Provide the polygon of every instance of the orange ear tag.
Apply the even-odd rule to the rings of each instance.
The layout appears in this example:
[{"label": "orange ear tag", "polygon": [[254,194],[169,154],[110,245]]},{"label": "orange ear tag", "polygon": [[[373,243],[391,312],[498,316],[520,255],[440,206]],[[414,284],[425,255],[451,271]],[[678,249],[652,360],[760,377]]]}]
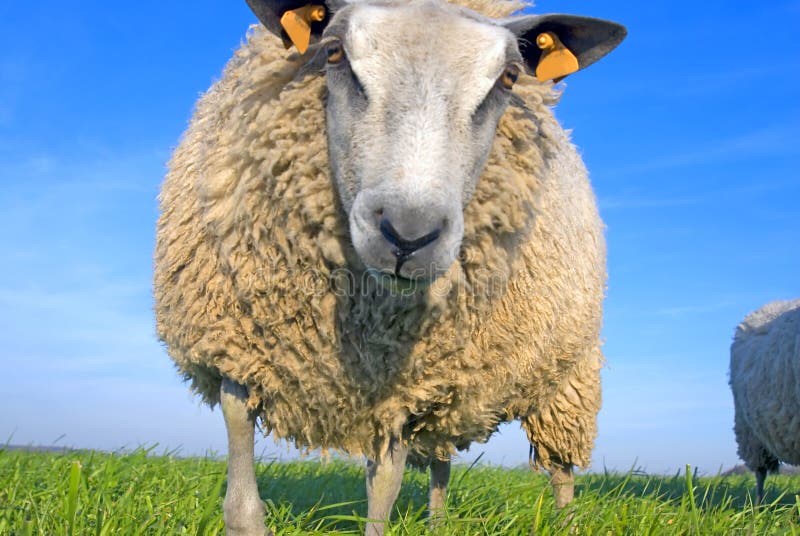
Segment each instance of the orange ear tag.
[{"label": "orange ear tag", "polygon": [[[326,12],[323,6],[310,4],[303,7],[285,12],[280,20],[281,25],[286,32],[291,42],[301,54],[305,53],[309,46],[311,31],[311,22],[320,21],[324,19]],[[290,43],[285,43],[288,49]]]},{"label": "orange ear tag", "polygon": [[536,75],[538,80],[542,82],[549,80],[553,80],[557,81],[562,78],[579,70],[580,68],[578,60],[575,56],[559,39],[553,32],[542,32],[537,38],[536,42],[538,47],[543,51],[536,69]]}]

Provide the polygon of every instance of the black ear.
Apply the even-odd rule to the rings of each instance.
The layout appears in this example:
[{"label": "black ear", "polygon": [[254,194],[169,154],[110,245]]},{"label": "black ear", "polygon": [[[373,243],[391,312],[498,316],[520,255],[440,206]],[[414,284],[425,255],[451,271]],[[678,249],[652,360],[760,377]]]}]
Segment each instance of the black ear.
[{"label": "black ear", "polygon": [[287,48],[294,44],[301,54],[305,52],[309,44],[318,40],[332,16],[335,1],[329,0],[246,0],[248,5],[261,22],[269,31],[282,39]]},{"label": "black ear", "polygon": [[625,27],[617,23],[600,19],[561,14],[546,14],[521,16],[503,20],[501,24],[518,37],[520,50],[530,69],[535,72],[540,80],[559,80],[575,71],[586,68],[612,51],[628,35]]}]

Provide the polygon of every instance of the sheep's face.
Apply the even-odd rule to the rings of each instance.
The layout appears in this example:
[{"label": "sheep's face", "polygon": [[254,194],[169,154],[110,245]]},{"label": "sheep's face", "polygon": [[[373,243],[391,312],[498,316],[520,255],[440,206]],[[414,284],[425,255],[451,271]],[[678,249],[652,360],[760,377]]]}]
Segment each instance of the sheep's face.
[{"label": "sheep's face", "polygon": [[463,210],[472,195],[492,145],[497,124],[510,99],[513,83],[523,67],[515,36],[505,28],[436,4],[423,3],[400,6],[354,5],[339,12],[324,33],[321,54],[327,55],[327,132],[332,172],[344,207],[348,214],[350,233],[357,254],[367,267],[390,278],[422,284],[446,272],[457,256],[464,232]]},{"label": "sheep's face", "polygon": [[[374,273],[386,275],[382,280],[404,288],[419,288],[448,270],[458,255],[464,231],[463,210],[473,193],[491,149],[499,119],[513,97],[513,84],[525,65],[542,78],[559,78],[593,63],[615,48],[627,34],[624,28],[616,23],[571,15],[524,15],[502,20],[491,19],[440,0],[313,0],[327,9],[313,8],[322,15],[296,34],[297,26],[289,33],[281,18],[294,21],[302,17],[304,3],[299,0],[246,0],[268,30],[284,38],[291,37],[303,53],[309,40],[316,42],[310,65],[328,62],[324,70],[329,91],[326,105],[328,149],[333,178],[348,216],[352,242],[363,264]],[[571,62],[556,61],[557,68],[540,69],[565,50],[574,55]],[[564,47],[549,56],[533,43],[553,52],[554,43]]]}]

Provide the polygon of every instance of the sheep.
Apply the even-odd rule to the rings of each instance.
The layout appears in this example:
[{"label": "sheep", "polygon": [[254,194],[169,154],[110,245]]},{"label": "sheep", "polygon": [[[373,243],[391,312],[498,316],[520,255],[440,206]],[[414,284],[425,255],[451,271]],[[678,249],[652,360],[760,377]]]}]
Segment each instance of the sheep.
[{"label": "sheep", "polygon": [[750,314],[737,326],[730,352],[730,381],[735,407],[734,430],[738,447],[738,454],[748,467],[756,473],[756,501],[759,505],[763,499],[764,484],[767,473],[777,471],[779,463],[800,464],[800,353],[800,299],[768,303]]},{"label": "sheep", "polygon": [[[582,160],[551,112],[559,97],[551,82],[599,60],[619,44],[627,31],[617,23],[567,15],[509,15],[523,6],[515,1],[463,0],[460,6],[437,0],[376,0],[308,6],[270,0],[247,0],[259,20],[218,80],[199,100],[189,126],[172,157],[162,186],[154,263],[156,330],[183,377],[207,404],[221,404],[228,435],[228,486],[223,506],[227,534],[264,534],[264,509],[254,478],[253,445],[254,425],[303,449],[332,449],[367,458],[368,534],[381,534],[399,490],[405,463],[431,468],[429,513],[434,520],[444,511],[451,455],[475,442],[485,442],[501,423],[519,418],[535,452],[531,463],[549,471],[558,507],[573,499],[573,467],[589,464],[600,403],[600,330],[606,277],[603,226]],[[279,19],[300,21],[287,31]],[[299,52],[287,52],[280,41],[296,45]]]}]

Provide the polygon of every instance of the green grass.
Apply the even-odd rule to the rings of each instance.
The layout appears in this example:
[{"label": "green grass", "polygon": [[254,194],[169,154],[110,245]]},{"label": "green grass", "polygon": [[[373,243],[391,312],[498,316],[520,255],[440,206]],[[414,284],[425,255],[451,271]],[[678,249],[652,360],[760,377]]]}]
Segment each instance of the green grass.
[{"label": "green grass", "polygon": [[[800,477],[769,476],[766,508],[754,509],[749,498],[755,482],[752,476],[694,478],[689,471],[668,478],[633,474],[594,474],[578,476],[575,503],[561,512],[555,510],[546,477],[526,470],[479,466],[453,468],[447,518],[435,534],[449,535],[527,535],[533,526],[537,535],[566,534],[595,535],[649,534],[722,535],[800,534]],[[174,534],[211,535],[224,533],[221,508],[225,490],[225,463],[211,458],[182,458],[170,455],[154,456],[151,449],[118,455],[94,452],[38,453],[0,449],[0,535],[99,535]],[[262,497],[267,499],[268,523],[278,535],[313,534],[354,534],[363,528],[366,509],[363,468],[335,460],[329,463],[305,462],[259,464],[258,481]],[[427,475],[408,470],[388,534],[426,534]]]}]

